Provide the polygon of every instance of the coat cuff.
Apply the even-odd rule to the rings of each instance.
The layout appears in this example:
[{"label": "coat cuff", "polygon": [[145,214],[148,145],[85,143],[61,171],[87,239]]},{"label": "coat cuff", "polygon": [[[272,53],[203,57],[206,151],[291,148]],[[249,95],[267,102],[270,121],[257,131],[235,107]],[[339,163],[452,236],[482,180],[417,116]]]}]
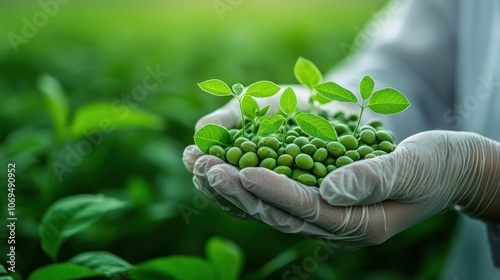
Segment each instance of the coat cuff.
[{"label": "coat cuff", "polygon": [[500,268],[500,224],[498,224],[488,223],[487,228],[490,246],[494,263],[496,267]]}]

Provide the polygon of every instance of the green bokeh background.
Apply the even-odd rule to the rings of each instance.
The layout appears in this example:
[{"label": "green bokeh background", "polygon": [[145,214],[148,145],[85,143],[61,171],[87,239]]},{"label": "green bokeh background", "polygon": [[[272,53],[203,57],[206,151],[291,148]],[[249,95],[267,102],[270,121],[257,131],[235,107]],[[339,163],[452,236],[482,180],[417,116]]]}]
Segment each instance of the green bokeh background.
[{"label": "green bokeh background", "polygon": [[[258,223],[244,221],[228,216],[216,205],[196,190],[181,161],[183,148],[193,143],[194,125],[199,118],[223,105],[228,99],[215,97],[202,92],[195,83],[217,77],[231,84],[238,82],[247,85],[259,80],[270,80],[279,84],[296,83],[292,70],[297,57],[304,56],[315,62],[324,73],[346,55],[344,46],[352,44],[356,34],[385,2],[380,0],[330,1],[262,1],[219,1],[230,6],[229,10],[219,15],[214,5],[217,1],[92,1],[74,0],[60,6],[57,12],[15,51],[7,36],[12,32],[21,36],[25,18],[32,23],[35,12],[43,11],[36,1],[2,1],[0,5],[0,163],[0,179],[5,182],[7,162],[16,162],[17,188],[18,244],[17,255],[19,276],[25,276],[36,268],[51,262],[39,246],[38,227],[43,213],[56,199],[75,194],[100,193],[127,201],[132,206],[109,214],[95,226],[69,239],[62,247],[58,259],[63,261],[83,251],[107,250],[135,264],[159,256],[184,255],[204,256],[204,244],[211,236],[219,236],[233,241],[243,249],[246,258],[242,275],[254,272],[277,255],[288,250],[297,253],[297,259],[274,272],[266,279],[280,279],[283,273],[312,255],[318,243],[300,236],[284,234]],[[452,235],[455,213],[449,212],[432,218],[400,234],[381,245],[351,252],[338,249],[310,275],[309,279],[436,279],[447,256],[448,241]],[[134,126],[119,128],[104,134],[100,143],[92,146],[90,153],[82,157],[81,162],[58,181],[52,163],[62,161],[86,139],[70,133],[58,137],[44,96],[36,86],[39,77],[45,72],[60,81],[69,104],[68,132],[73,130],[75,113],[95,102],[127,102],[135,87],[142,85],[149,68],[157,68],[169,74],[141,100],[130,100],[127,106],[150,113],[162,123],[156,128]],[[83,122],[91,127],[100,116],[118,114],[104,105],[87,114]],[[0,190],[1,221],[5,221],[6,192],[4,187]],[[179,208],[185,206],[197,208],[187,224]],[[6,245],[0,236],[1,263],[5,264]],[[0,234],[6,234],[6,229],[2,226]]]}]

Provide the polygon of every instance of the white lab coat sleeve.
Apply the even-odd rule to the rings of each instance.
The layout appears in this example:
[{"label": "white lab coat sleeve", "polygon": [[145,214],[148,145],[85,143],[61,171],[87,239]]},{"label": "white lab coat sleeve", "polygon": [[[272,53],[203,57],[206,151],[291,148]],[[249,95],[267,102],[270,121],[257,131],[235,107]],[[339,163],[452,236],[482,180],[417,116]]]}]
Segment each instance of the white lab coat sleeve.
[{"label": "white lab coat sleeve", "polygon": [[[325,76],[325,81],[333,81],[357,93],[359,82],[364,75],[369,75],[375,80],[375,90],[387,87],[395,88],[407,96],[411,106],[405,111],[396,116],[380,116],[385,122],[387,128],[392,129],[402,139],[421,131],[437,128],[444,129],[448,128],[443,119],[443,112],[454,101],[454,88],[457,16],[457,2],[450,0],[411,0],[409,1],[392,1],[376,15],[354,41],[351,47],[352,54],[347,56],[341,63]],[[374,115],[368,113],[365,121]],[[361,44],[367,42],[365,46]]]}]

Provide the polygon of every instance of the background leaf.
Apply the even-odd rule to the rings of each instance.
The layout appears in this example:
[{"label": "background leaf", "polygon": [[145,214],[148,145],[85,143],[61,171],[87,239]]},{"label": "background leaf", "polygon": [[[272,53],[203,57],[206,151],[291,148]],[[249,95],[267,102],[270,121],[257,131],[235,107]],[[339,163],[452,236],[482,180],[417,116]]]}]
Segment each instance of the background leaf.
[{"label": "background leaf", "polygon": [[323,97],[321,94],[318,93],[315,93],[312,98],[313,98],[313,100],[317,101],[321,104],[325,104],[329,103],[333,101],[334,100]]},{"label": "background leaf", "polygon": [[124,207],[124,203],[114,198],[108,197],[101,195],[76,195],[63,198],[53,203],[44,214],[41,222],[40,229],[41,246],[44,251],[48,255],[55,261],[60,247],[65,240],[71,236],[82,231],[101,218],[105,214],[110,211]]},{"label": "background leaf", "polygon": [[272,116],[265,117],[262,122],[257,133],[257,135],[269,135],[274,133],[280,129],[285,119],[283,116],[279,115],[270,115]]},{"label": "background leaf", "polygon": [[307,113],[302,113],[298,115],[297,114],[296,119],[297,123],[304,133],[308,134],[308,135],[322,139],[326,141],[334,141],[339,139],[333,127],[326,119]]},{"label": "background leaf", "polygon": [[329,99],[338,101],[343,102],[350,102],[357,103],[357,99],[355,95],[350,91],[333,82],[328,82],[321,84],[317,85],[314,87],[318,92],[320,94],[324,97]]},{"label": "background leaf", "polygon": [[321,83],[322,79],[322,74],[314,64],[309,60],[303,57],[299,57],[295,65],[294,69],[294,73],[297,80],[303,85],[307,87],[312,90],[315,85]]},{"label": "background leaf", "polygon": [[167,257],[150,260],[137,265],[135,270],[131,273],[136,277],[135,279],[139,280],[162,279],[196,280],[206,280],[215,279],[213,269],[208,262],[200,258],[185,256],[175,256],[171,257]]},{"label": "background leaf", "polygon": [[204,91],[214,95],[221,96],[226,96],[231,95],[231,90],[228,85],[223,82],[223,81],[215,79],[211,79],[213,80],[208,80],[197,84]]},{"label": "background leaf", "polygon": [[293,114],[295,111],[297,107],[297,99],[295,94],[292,88],[288,86],[282,94],[280,98],[280,107],[283,112],[289,115]]},{"label": "background leaf", "polygon": [[207,154],[210,147],[214,145],[219,145],[223,147],[227,147],[227,146],[231,145],[231,137],[227,129],[219,125],[212,124],[208,124],[199,129],[195,134],[194,137],[195,144],[200,148],[200,150]]},{"label": "background leaf", "polygon": [[254,119],[256,114],[259,110],[257,102],[252,97],[248,95],[244,95],[242,99],[243,114],[252,120]]},{"label": "background leaf", "polygon": [[267,81],[261,81],[253,84],[249,86],[245,93],[246,94],[256,97],[262,98],[263,97],[270,97],[274,95],[279,92],[280,88],[279,86],[271,82]]},{"label": "background leaf", "polygon": [[118,273],[125,272],[133,268],[133,266],[125,260],[109,252],[103,251],[95,251],[91,252],[87,252],[81,253],[68,260],[69,263],[71,263],[86,267],[94,271],[103,273],[108,274],[113,274]]},{"label": "background leaf", "polygon": [[374,86],[374,82],[372,78],[368,76],[364,76],[360,82],[359,89],[360,90],[360,94],[363,100],[368,100],[372,94],[373,92]]},{"label": "background leaf", "polygon": [[393,114],[398,113],[403,111],[410,106],[410,104],[406,97],[403,94],[396,90],[391,88],[387,88],[374,92],[367,106],[372,110],[377,113],[384,114]]},{"label": "background leaf", "polygon": [[160,116],[139,108],[134,108],[118,103],[102,101],[88,104],[80,107],[75,113],[71,131],[74,138],[84,137],[94,131],[98,131],[104,133],[110,133],[116,129],[129,128],[143,128],[159,130],[163,127],[163,122]]},{"label": "background leaf", "polygon": [[66,263],[59,263],[55,264],[52,264],[45,266],[39,268],[32,273],[28,278],[28,280],[68,280],[88,278],[91,277],[104,276],[105,274],[97,272],[85,267],[74,264]]},{"label": "background leaf", "polygon": [[69,103],[64,93],[63,89],[58,80],[51,76],[47,74],[43,74],[38,81],[38,89],[42,92],[47,105],[50,112],[52,116],[54,124],[57,137],[61,139],[65,136],[66,132],[66,127],[68,118],[69,110]]},{"label": "background leaf", "polygon": [[217,237],[213,237],[207,242],[206,247],[206,253],[208,260],[212,263],[214,270],[216,279],[223,280],[237,280],[241,271],[243,263],[243,252],[236,244],[231,241],[227,240]]}]

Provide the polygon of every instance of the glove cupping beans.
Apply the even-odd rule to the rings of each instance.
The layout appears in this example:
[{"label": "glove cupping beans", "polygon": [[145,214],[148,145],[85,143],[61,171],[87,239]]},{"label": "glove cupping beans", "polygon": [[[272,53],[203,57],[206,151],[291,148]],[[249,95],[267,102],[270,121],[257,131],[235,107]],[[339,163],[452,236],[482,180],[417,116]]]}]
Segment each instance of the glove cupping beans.
[{"label": "glove cupping beans", "polygon": [[[233,96],[240,105],[241,118],[235,128],[230,129],[214,124],[207,124],[196,132],[194,138],[196,145],[206,154],[215,156],[240,169],[251,167],[260,167],[269,169],[309,186],[320,186],[323,179],[327,174],[356,161],[384,155],[393,151],[396,147],[394,143],[395,137],[391,131],[385,129],[379,119],[374,119],[360,127],[363,111],[368,108],[377,113],[386,114],[394,114],[405,110],[410,104],[404,95],[391,87],[374,91],[374,81],[367,75],[360,82],[359,90],[362,101],[358,103],[358,97],[348,90],[333,82],[321,83],[322,75],[313,63],[306,59],[300,57],[295,66],[295,75],[300,83],[311,90],[309,112],[297,111],[297,98],[292,88],[288,87],[282,93],[279,100],[279,108],[275,114],[266,116],[270,109],[270,104],[260,109],[254,98],[272,97],[282,89],[277,85],[268,81],[257,82],[245,88],[242,84],[234,84],[231,88],[221,80],[209,80],[198,84],[202,90],[217,96]],[[332,115],[319,107],[331,101],[350,102],[358,104],[360,111],[359,115],[346,116],[342,111]]]}]

